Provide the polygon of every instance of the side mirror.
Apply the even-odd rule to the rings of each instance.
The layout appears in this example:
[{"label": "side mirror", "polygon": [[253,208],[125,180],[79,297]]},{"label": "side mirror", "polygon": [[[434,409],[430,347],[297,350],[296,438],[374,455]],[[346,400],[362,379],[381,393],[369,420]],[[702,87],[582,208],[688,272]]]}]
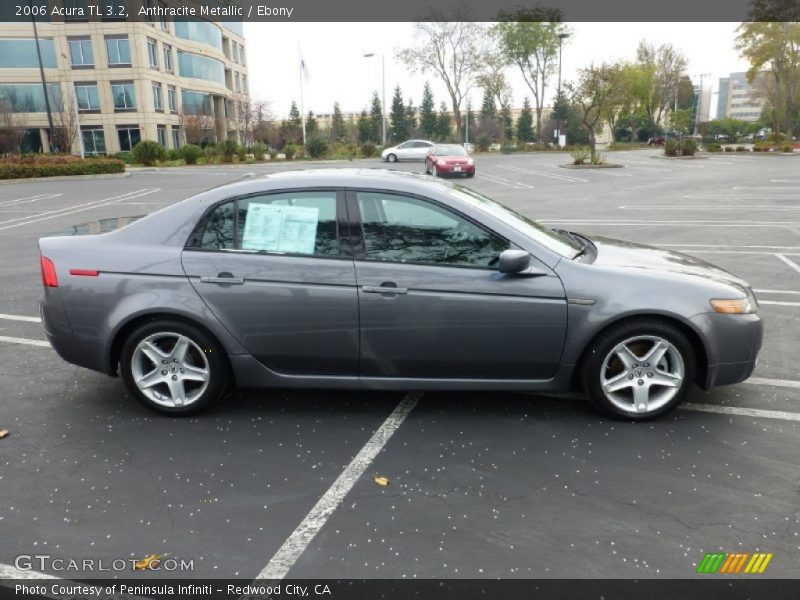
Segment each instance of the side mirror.
[{"label": "side mirror", "polygon": [[522,250],[508,249],[499,254],[499,271],[502,273],[511,274],[520,273],[530,267],[531,257],[529,253]]}]

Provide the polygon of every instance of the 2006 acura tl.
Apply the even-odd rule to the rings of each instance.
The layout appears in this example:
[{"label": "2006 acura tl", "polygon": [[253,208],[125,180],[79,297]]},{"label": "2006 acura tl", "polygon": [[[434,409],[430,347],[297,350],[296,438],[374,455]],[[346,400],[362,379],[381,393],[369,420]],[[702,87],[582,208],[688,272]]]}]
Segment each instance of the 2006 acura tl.
[{"label": "2006 acura tl", "polygon": [[627,419],[651,418],[676,406],[695,382],[704,387],[739,382],[751,375],[763,337],[754,294],[747,283],[723,270],[683,254],[603,238],[547,229],[468,189],[404,173],[349,169],[283,173],[207,191],[110,233],[79,237],[49,237],[39,240],[44,291],[41,309],[46,334],[57,352],[69,362],[112,375],[119,372],[136,397],[150,407],[169,414],[194,414],[220,398],[229,386],[457,390],[565,390],[580,386],[607,413]]}]

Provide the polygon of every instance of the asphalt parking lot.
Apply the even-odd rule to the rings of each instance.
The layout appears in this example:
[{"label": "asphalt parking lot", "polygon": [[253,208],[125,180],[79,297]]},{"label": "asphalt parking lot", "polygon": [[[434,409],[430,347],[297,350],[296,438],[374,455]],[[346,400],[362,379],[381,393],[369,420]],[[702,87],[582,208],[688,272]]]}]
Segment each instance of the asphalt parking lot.
[{"label": "asphalt parking lot", "polygon": [[[159,552],[194,561],[189,577],[251,577],[280,574],[295,578],[474,578],[519,577],[690,578],[706,552],[773,552],[765,577],[796,577],[800,563],[800,369],[798,359],[800,300],[800,157],[720,155],[704,160],[657,160],[654,151],[609,153],[624,169],[572,170],[559,168],[567,155],[539,154],[477,157],[478,175],[466,184],[548,225],[680,250],[716,263],[750,281],[759,298],[767,335],[758,366],[750,382],[709,391],[693,390],[684,408],[652,422],[636,424],[605,420],[582,398],[494,393],[431,393],[410,397],[403,394],[315,391],[245,391],[200,417],[178,420],[157,416],[133,400],[119,380],[67,365],[47,345],[37,317],[40,291],[37,238],[87,221],[146,214],[212,186],[297,166],[278,164],[139,171],[126,178],[0,185],[0,428],[11,432],[0,444],[0,577],[20,575],[13,568],[16,555],[44,553],[67,559],[131,559]],[[420,162],[392,167],[421,172]],[[391,480],[384,488],[373,481],[378,474]],[[82,572],[80,579],[108,574]],[[78,578],[44,568],[46,574]]]}]

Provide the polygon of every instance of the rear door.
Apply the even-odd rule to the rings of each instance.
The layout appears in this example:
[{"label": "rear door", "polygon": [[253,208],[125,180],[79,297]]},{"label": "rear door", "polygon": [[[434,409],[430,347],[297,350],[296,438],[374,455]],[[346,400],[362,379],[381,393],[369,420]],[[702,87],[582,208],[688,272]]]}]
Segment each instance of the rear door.
[{"label": "rear door", "polygon": [[358,362],[358,303],[353,260],[343,239],[347,237],[343,192],[332,189],[308,189],[269,193],[234,199],[218,204],[204,217],[182,255],[183,268],[197,292],[224,326],[263,364],[279,373],[325,375],[356,375]]},{"label": "rear door", "polygon": [[536,265],[548,274],[536,277],[501,274],[496,267],[499,253],[511,246],[508,241],[479,224],[431,200],[387,191],[348,191],[348,213],[356,218],[353,228],[364,240],[355,262],[359,291],[361,326],[361,377],[492,379],[548,379],[554,375],[563,350],[567,321],[566,299],[560,279],[542,263]]},{"label": "rear door", "polygon": [[416,160],[424,160],[429,152],[433,145],[427,142],[421,141],[414,141],[411,153],[411,157]]}]

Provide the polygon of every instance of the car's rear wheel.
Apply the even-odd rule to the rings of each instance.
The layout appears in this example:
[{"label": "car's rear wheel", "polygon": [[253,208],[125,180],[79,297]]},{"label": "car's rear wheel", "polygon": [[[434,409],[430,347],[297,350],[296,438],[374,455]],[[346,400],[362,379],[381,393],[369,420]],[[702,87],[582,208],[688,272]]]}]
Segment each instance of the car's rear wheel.
[{"label": "car's rear wheel", "polygon": [[175,416],[181,416],[195,414],[208,408],[223,396],[227,389],[228,376],[226,363],[218,344],[200,329],[184,322],[169,320],[159,320],[143,324],[129,336],[122,350],[120,361],[120,370],[122,378],[135,397],[147,406],[157,411]]},{"label": "car's rear wheel", "polygon": [[695,379],[696,369],[695,354],[690,342],[679,329],[667,323],[655,320],[637,320],[621,324],[612,328],[592,343],[583,365],[583,386],[593,403],[605,413],[621,419],[642,420],[652,418],[673,409],[684,399]]},{"label": "car's rear wheel", "polygon": [[475,173],[474,171],[472,172],[466,173],[466,177],[470,178],[474,177]]},{"label": "car's rear wheel", "polygon": [[397,158],[395,154],[391,154],[391,152],[387,157],[387,161],[391,163],[393,163],[397,162]]}]

